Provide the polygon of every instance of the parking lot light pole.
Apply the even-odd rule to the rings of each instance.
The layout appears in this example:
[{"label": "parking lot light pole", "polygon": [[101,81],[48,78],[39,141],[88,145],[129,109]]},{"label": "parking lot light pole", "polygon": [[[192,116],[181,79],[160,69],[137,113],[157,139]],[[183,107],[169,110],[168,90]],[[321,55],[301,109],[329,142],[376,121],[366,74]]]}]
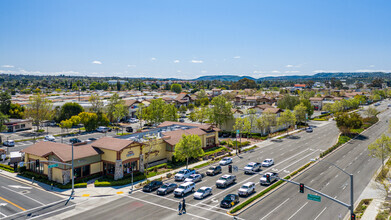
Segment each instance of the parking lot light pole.
[{"label": "parking lot light pole", "polygon": [[[335,167],[350,177],[350,199],[351,201],[349,209],[350,211],[350,215],[353,216],[354,212],[354,200],[353,181],[353,174],[351,174],[347,172],[346,171],[335,164],[327,161],[322,160],[318,160],[319,162],[323,162],[331,165]],[[315,159],[311,159],[311,161],[318,161]]]}]

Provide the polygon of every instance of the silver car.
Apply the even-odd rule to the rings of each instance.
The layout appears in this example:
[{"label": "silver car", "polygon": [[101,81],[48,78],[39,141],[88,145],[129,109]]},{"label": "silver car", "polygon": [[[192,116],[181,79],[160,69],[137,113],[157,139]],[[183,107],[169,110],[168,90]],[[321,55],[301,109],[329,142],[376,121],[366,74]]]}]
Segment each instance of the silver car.
[{"label": "silver car", "polygon": [[212,188],[210,187],[201,187],[201,188],[197,190],[194,194],[194,199],[202,199],[210,195],[212,195]]},{"label": "silver car", "polygon": [[185,182],[194,182],[194,183],[202,181],[202,175],[200,174],[194,174],[190,175],[187,179],[186,177]]}]

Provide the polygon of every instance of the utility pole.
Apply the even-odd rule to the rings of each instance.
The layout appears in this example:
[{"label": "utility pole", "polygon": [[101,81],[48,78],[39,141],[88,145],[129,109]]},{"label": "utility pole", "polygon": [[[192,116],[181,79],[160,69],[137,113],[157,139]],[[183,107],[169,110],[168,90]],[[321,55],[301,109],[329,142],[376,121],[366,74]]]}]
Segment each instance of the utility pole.
[{"label": "utility pole", "polygon": [[72,181],[72,185],[71,198],[74,193],[74,145],[72,142],[72,167],[71,165],[72,169],[71,174]]},{"label": "utility pole", "polygon": [[238,137],[240,133],[240,132],[239,128],[236,132],[236,155],[238,155]]}]

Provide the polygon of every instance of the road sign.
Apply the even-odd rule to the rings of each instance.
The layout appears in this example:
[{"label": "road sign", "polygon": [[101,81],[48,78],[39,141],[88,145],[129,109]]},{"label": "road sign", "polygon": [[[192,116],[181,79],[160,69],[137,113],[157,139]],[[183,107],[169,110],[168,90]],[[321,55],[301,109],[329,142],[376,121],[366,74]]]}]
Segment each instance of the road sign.
[{"label": "road sign", "polygon": [[233,168],[234,172],[238,172],[238,167],[237,166],[233,166]]},{"label": "road sign", "polygon": [[49,165],[48,168],[52,168],[60,166],[57,164],[51,164],[53,165]]},{"label": "road sign", "polygon": [[316,195],[310,194],[308,194],[307,197],[308,200],[313,200],[314,201],[321,202],[321,197]]}]

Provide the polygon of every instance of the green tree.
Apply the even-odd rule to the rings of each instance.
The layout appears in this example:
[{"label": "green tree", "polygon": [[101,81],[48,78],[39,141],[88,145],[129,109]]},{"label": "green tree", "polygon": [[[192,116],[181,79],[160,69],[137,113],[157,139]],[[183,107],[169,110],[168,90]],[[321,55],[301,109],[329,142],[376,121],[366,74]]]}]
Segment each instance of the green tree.
[{"label": "green tree", "polygon": [[136,116],[139,120],[140,130],[142,126],[142,122],[145,117],[145,105],[142,103],[141,102],[138,106],[138,107],[135,114],[136,114]]},{"label": "green tree", "polygon": [[278,108],[285,109],[293,110],[295,106],[299,104],[300,102],[299,97],[293,96],[291,96],[287,94],[281,99],[277,101]]},{"label": "green tree", "polygon": [[196,121],[197,121],[202,124],[207,120],[208,116],[208,108],[204,106],[200,106],[200,107],[195,110],[194,109],[195,115]]},{"label": "green tree", "polygon": [[217,96],[212,99],[211,104],[213,106],[209,109],[208,114],[209,121],[217,125],[221,128],[221,124],[222,126],[228,120],[233,118],[232,108],[232,104],[228,102],[227,102],[225,98],[221,96]]},{"label": "green tree", "polygon": [[[250,122],[249,122],[248,118],[244,118],[238,117],[240,118],[236,118],[235,123],[233,127],[234,131],[239,130],[240,140],[240,144],[241,142],[242,134],[246,132],[249,132],[251,128]],[[237,151],[239,150],[237,149],[236,149]]]},{"label": "green tree", "polygon": [[296,117],[296,121],[299,122],[304,122],[308,119],[306,117],[307,111],[307,107],[302,103],[300,104],[295,106],[294,109],[294,114]]},{"label": "green tree", "polygon": [[75,102],[68,102],[63,105],[62,106],[60,112],[59,120],[61,121],[69,119],[73,116],[78,114],[84,111],[84,108],[79,104]]},{"label": "green tree", "polygon": [[99,95],[94,93],[93,95],[92,93],[89,99],[90,104],[91,102],[91,106],[90,111],[94,113],[104,112],[103,111],[103,102],[100,96]]},{"label": "green tree", "polygon": [[13,118],[20,119],[24,118],[25,111],[25,107],[18,104],[11,103],[10,110],[9,109],[9,114],[10,118]]},{"label": "green tree", "polygon": [[120,104],[124,105],[124,100],[120,99],[118,93],[114,93],[110,98],[107,107],[106,105],[106,109],[107,115],[110,121],[113,122],[117,118],[114,116],[114,112],[116,108],[116,105]]},{"label": "green tree", "polygon": [[171,87],[171,91],[179,94],[180,93],[182,92],[182,86],[179,84],[172,84]]},{"label": "green tree", "polygon": [[10,114],[9,113],[9,111],[11,107],[11,96],[8,92],[4,91],[0,93],[0,112],[6,115]]},{"label": "green tree", "polygon": [[99,125],[98,116],[96,113],[83,112],[78,115],[78,116],[80,119],[80,123],[84,125],[86,131],[88,132],[93,131],[98,128]]},{"label": "green tree", "polygon": [[252,131],[254,126],[256,123],[257,117],[255,109],[249,109],[247,112],[248,116],[248,120],[250,124],[250,128],[249,130],[250,136],[252,136],[252,132],[250,131]]},{"label": "green tree", "polygon": [[127,108],[124,104],[120,103],[114,106],[114,109],[113,116],[117,123],[119,122],[121,118],[125,117],[128,113],[128,109]]},{"label": "green tree", "polygon": [[389,157],[391,152],[391,141],[390,137],[389,137],[384,134],[382,134],[382,136],[376,140],[376,141],[368,146],[369,155],[375,158],[377,158],[381,159],[382,167],[382,174],[384,175],[387,173],[383,173],[384,169],[384,163],[385,159]]},{"label": "green tree", "polygon": [[167,121],[177,121],[179,117],[177,108],[176,108],[174,104],[166,104],[166,106],[164,108],[164,120]]},{"label": "green tree", "polygon": [[308,115],[308,119],[309,118],[313,115],[314,111],[314,107],[313,107],[308,99],[301,99],[300,102],[302,104],[308,109],[306,111]]},{"label": "green tree", "polygon": [[362,124],[363,126],[363,121],[361,117],[358,113],[354,112],[352,113],[339,113],[335,119],[337,123],[337,126],[343,134],[349,134],[351,129],[356,129],[361,128]]},{"label": "green tree", "polygon": [[[4,114],[1,112],[0,113],[0,132],[2,132],[6,130],[8,128],[3,124],[6,123],[8,120],[8,116]],[[0,144],[2,141],[2,139],[0,135]]]},{"label": "green tree", "polygon": [[72,128],[73,124],[73,122],[69,119],[67,120],[61,121],[59,126],[61,127],[59,128],[65,129],[63,128],[67,129],[68,132],[68,129]]},{"label": "green tree", "polygon": [[208,96],[206,92],[204,92],[206,91],[202,89],[198,92],[197,92],[196,96],[198,100],[200,100],[204,98],[208,98]]},{"label": "green tree", "polygon": [[377,109],[375,107],[369,106],[364,112],[364,114],[368,117],[373,117],[377,115],[378,113]]},{"label": "green tree", "polygon": [[236,82],[231,85],[233,86],[229,87],[233,90],[238,90],[249,89],[253,89],[257,88],[257,85],[255,81],[247,78],[243,78]]},{"label": "green tree", "polygon": [[[280,116],[277,120],[277,124],[281,126],[282,125],[287,125],[288,127],[288,128],[296,123],[296,118],[293,112],[289,110],[285,110]],[[287,128],[287,134],[288,132],[289,128],[288,130]]]},{"label": "green tree", "polygon": [[145,113],[144,119],[154,124],[156,124],[160,123],[164,121],[164,108],[166,104],[165,103],[161,98],[157,99],[152,99],[149,106],[146,108],[145,109]]},{"label": "green tree", "polygon": [[177,160],[182,161],[186,160],[186,168],[188,168],[188,164],[189,158],[196,158],[201,157],[204,153],[202,146],[201,138],[197,135],[182,135],[182,137],[180,141],[175,145],[175,150],[174,155]]},{"label": "green tree", "polygon": [[185,114],[187,110],[186,106],[182,105],[179,107],[179,111],[183,114]]},{"label": "green tree", "polygon": [[37,128],[37,132],[39,129],[41,121],[50,119],[52,115],[52,104],[48,99],[44,98],[39,94],[33,96],[30,96],[29,107],[26,109],[25,114],[27,117],[32,119],[34,124],[36,124]]}]

